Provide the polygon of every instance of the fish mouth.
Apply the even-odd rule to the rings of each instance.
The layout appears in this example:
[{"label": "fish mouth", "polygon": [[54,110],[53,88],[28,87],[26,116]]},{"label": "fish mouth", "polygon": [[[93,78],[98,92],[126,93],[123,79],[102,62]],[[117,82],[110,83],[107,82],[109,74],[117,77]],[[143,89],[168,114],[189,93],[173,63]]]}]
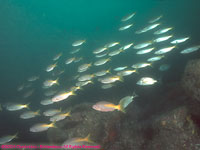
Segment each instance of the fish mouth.
[{"label": "fish mouth", "polygon": [[99,108],[95,105],[94,105],[91,107],[95,110],[100,111],[102,109]]},{"label": "fish mouth", "polygon": [[94,105],[91,107],[96,110],[98,108]]}]

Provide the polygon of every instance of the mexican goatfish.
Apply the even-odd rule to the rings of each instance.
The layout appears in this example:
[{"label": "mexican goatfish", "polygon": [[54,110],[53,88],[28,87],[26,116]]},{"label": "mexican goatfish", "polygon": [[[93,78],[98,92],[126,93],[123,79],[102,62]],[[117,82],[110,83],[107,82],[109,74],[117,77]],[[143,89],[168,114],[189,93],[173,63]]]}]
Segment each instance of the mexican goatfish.
[{"label": "mexican goatfish", "polygon": [[130,67],[137,69],[142,68],[149,66],[152,66],[152,64],[150,63],[141,62],[139,63],[134,64]]},{"label": "mexican goatfish", "polygon": [[96,76],[103,76],[109,73],[110,73],[110,69],[106,70],[104,70],[96,72],[95,75]]},{"label": "mexican goatfish", "polygon": [[155,47],[151,48],[147,48],[142,50],[137,51],[136,54],[140,55],[149,53],[156,48],[153,48]]},{"label": "mexican goatfish", "polygon": [[39,76],[32,76],[27,79],[30,83],[31,82],[35,81],[39,79]]},{"label": "mexican goatfish", "polygon": [[152,62],[161,60],[164,56],[165,55],[161,55],[159,56],[152,57],[146,60],[149,62]]},{"label": "mexican goatfish", "polygon": [[58,81],[58,77],[56,80],[45,80],[43,83],[44,87],[50,87],[54,85],[55,84],[59,85]]},{"label": "mexican goatfish", "polygon": [[165,41],[173,37],[173,35],[170,35],[166,36],[160,37],[154,40],[154,42],[158,43],[161,42]]},{"label": "mexican goatfish", "polygon": [[10,111],[15,111],[20,110],[25,108],[29,108],[29,104],[22,104],[13,103],[6,105],[6,109]]},{"label": "mexican goatfish", "polygon": [[161,19],[163,16],[164,15],[161,15],[149,21],[149,23],[154,23]]},{"label": "mexican goatfish", "polygon": [[125,50],[130,48],[134,43],[130,43],[130,44],[125,45],[120,48],[120,49]]},{"label": "mexican goatfish", "polygon": [[3,144],[5,144],[11,141],[16,138],[17,138],[17,134],[13,135],[9,135],[1,137],[0,138],[0,145]]},{"label": "mexican goatfish", "polygon": [[187,37],[183,38],[179,38],[170,42],[172,44],[177,44],[182,43],[188,40],[190,37]]},{"label": "mexican goatfish", "polygon": [[160,64],[159,70],[162,71],[167,71],[170,67],[170,65],[168,64],[162,64],[161,66]]},{"label": "mexican goatfish", "polygon": [[166,47],[156,51],[155,51],[154,55],[155,54],[159,55],[164,54],[168,52],[169,52],[175,48],[177,47],[175,46],[169,46],[171,47]]},{"label": "mexican goatfish", "polygon": [[148,85],[152,85],[158,81],[154,79],[149,77],[142,77],[136,84],[145,86]]},{"label": "mexican goatfish", "polygon": [[135,16],[136,13],[135,12],[130,14],[126,16],[125,16],[120,20],[123,22],[124,22],[130,19],[134,16]]},{"label": "mexican goatfish", "polygon": [[36,111],[35,112],[33,111],[27,111],[21,114],[20,117],[22,119],[28,119],[33,118],[41,114],[39,113],[40,111],[40,110]]},{"label": "mexican goatfish", "polygon": [[113,47],[119,44],[119,42],[112,42],[107,44],[103,47],[109,48]]},{"label": "mexican goatfish", "polygon": [[181,54],[185,54],[190,53],[196,51],[200,49],[200,45],[196,45],[198,46],[195,46],[188,48],[185,49],[180,52]]},{"label": "mexican goatfish", "polygon": [[122,31],[127,29],[131,27],[132,25],[133,27],[133,24],[129,24],[127,25],[126,25],[122,27],[119,28],[119,31]]},{"label": "mexican goatfish", "polygon": [[120,100],[121,103],[124,109],[132,102],[133,102],[133,101],[135,97],[138,97],[138,94],[137,96],[134,92],[132,96],[126,96]]},{"label": "mexican goatfish", "polygon": [[81,82],[90,80],[96,76],[93,74],[86,74],[81,76],[78,78],[78,82],[79,80]]},{"label": "mexican goatfish", "polygon": [[156,35],[162,34],[167,32],[173,29],[172,27],[168,27],[170,28],[166,28],[158,30],[155,32],[153,33]]},{"label": "mexican goatfish", "polygon": [[52,122],[54,122],[57,121],[55,122],[59,121],[64,120],[66,117],[71,116],[70,111],[66,113],[63,113],[57,114],[51,117],[50,120]]},{"label": "mexican goatfish", "polygon": [[94,66],[98,66],[106,64],[109,60],[110,61],[112,60],[109,58],[103,58],[99,60],[98,59],[95,63],[94,61]]},{"label": "mexican goatfish", "polygon": [[47,124],[43,123],[39,123],[32,126],[31,126],[29,130],[31,131],[29,132],[40,132],[48,130],[50,128],[54,127],[55,128],[56,127],[54,121],[53,123]]},{"label": "mexican goatfish", "polygon": [[138,44],[133,47],[135,49],[141,49],[153,44],[153,42],[151,41],[146,41],[148,42],[140,43]]},{"label": "mexican goatfish", "polygon": [[102,47],[100,48],[99,48],[93,51],[94,54],[98,54],[103,52],[108,49],[106,47]]},{"label": "mexican goatfish", "polygon": [[49,105],[55,103],[49,98],[47,99],[45,99],[41,101],[40,102],[41,105]]},{"label": "mexican goatfish", "polygon": [[100,82],[106,84],[113,83],[117,81],[123,81],[123,80],[122,76],[106,76],[108,77],[104,77],[104,78],[100,80]]},{"label": "mexican goatfish", "polygon": [[53,102],[57,102],[67,99],[69,96],[74,95],[75,95],[74,91],[72,90],[73,91],[63,92],[54,96],[52,99]]},{"label": "mexican goatfish", "polygon": [[60,53],[56,55],[53,59],[53,61],[55,61],[59,59],[62,55],[62,53]]},{"label": "mexican goatfish", "polygon": [[43,115],[46,116],[53,116],[61,112],[61,108],[59,109],[49,109],[43,112]]},{"label": "mexican goatfish", "polygon": [[62,145],[62,147],[65,147],[67,149],[76,149],[76,146],[81,146],[81,150],[83,147],[83,149],[87,149],[87,145],[88,146],[92,144],[94,144],[94,142],[90,140],[90,133],[87,137],[83,138],[81,138],[79,137],[66,140]]},{"label": "mexican goatfish", "polygon": [[78,67],[78,72],[83,72],[89,69],[90,66],[91,68],[92,64],[93,63],[88,63],[90,64],[83,64]]},{"label": "mexican goatfish", "polygon": [[113,87],[115,85],[111,84],[104,84],[100,87],[103,89],[108,89]]},{"label": "mexican goatfish", "polygon": [[71,64],[74,60],[75,62],[75,59],[77,58],[73,57],[68,59],[65,61],[65,64]]},{"label": "mexican goatfish", "polygon": [[127,76],[132,74],[133,73],[137,73],[137,70],[133,69],[135,70],[124,70],[117,73],[117,75],[122,76]]},{"label": "mexican goatfish", "polygon": [[113,111],[116,110],[120,111],[125,112],[124,108],[122,104],[123,103],[120,103],[117,105],[114,104],[106,101],[99,101],[101,102],[97,102],[94,106],[93,104],[92,108],[98,111],[105,112]]},{"label": "mexican goatfish", "polygon": [[108,52],[108,56],[115,56],[119,54],[125,50],[121,49],[118,49],[113,51],[112,50],[109,54]]},{"label": "mexican goatfish", "polygon": [[72,46],[75,46],[73,47],[78,46],[79,46],[86,42],[86,40],[79,40],[74,42],[73,41]]},{"label": "mexican goatfish", "polygon": [[117,67],[112,70],[116,71],[121,71],[127,68],[129,66],[123,66],[121,67]]},{"label": "mexican goatfish", "polygon": [[155,28],[161,24],[159,23],[154,23],[156,24],[152,24],[147,26],[141,30],[135,32],[136,34],[140,34],[151,30]]},{"label": "mexican goatfish", "polygon": [[50,64],[52,65],[47,66],[46,71],[49,72],[53,70],[55,70],[53,69],[57,66],[57,62],[54,64]]}]

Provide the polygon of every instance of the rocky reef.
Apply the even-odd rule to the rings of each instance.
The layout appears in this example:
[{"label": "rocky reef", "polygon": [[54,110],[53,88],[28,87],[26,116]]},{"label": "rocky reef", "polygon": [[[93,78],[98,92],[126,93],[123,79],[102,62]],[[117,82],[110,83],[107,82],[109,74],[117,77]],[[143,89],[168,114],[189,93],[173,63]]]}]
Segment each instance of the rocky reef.
[{"label": "rocky reef", "polygon": [[138,97],[129,105],[125,114],[117,111],[109,112],[99,112],[92,109],[92,103],[84,103],[76,105],[72,108],[72,116],[55,124],[59,127],[55,129],[53,128],[48,130],[48,138],[50,143],[58,145],[62,144],[67,139],[78,137],[84,137],[91,133],[91,140],[101,146],[101,150],[127,150],[125,149],[134,150],[200,150],[200,144],[200,93],[199,89],[200,85],[200,60],[192,60],[187,65],[181,82],[176,83],[168,87],[164,85],[163,93],[154,97],[143,97],[142,95]]},{"label": "rocky reef", "polygon": [[195,59],[197,60],[192,60],[188,62],[185,68],[184,74],[182,80],[182,86],[184,89],[187,95],[193,99],[195,99],[199,101],[200,101],[200,59]]}]

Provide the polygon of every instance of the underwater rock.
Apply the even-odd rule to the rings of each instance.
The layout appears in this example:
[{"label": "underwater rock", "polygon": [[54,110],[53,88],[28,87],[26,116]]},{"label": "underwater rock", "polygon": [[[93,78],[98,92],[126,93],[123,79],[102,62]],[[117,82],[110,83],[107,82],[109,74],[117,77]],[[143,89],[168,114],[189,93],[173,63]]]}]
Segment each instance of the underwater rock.
[{"label": "underwater rock", "polygon": [[151,120],[145,122],[145,125],[137,122],[138,125],[133,125],[137,123],[135,122],[131,124],[127,122],[122,124],[127,124],[125,125],[121,125],[120,137],[108,147],[107,146],[106,150],[122,150],[126,149],[143,150],[189,150],[187,149],[193,150],[197,149],[198,145],[200,142],[199,130],[195,123],[194,123],[190,117],[188,109],[185,105],[167,113],[165,113],[160,116],[158,116]]},{"label": "underwater rock", "polygon": [[182,83],[182,87],[183,87],[186,93],[190,98],[200,101],[200,59],[196,59],[198,60],[192,60],[187,63],[181,83]]},{"label": "underwater rock", "polygon": [[[117,111],[111,112],[101,112],[93,110],[92,107],[93,104],[89,103],[79,104],[72,108],[72,116],[56,123],[57,128],[50,128],[47,132],[50,145],[61,145],[65,140],[70,139],[76,137],[86,137],[90,132],[91,136],[91,140],[98,144],[96,145],[101,145],[101,150],[123,150],[127,149],[134,150],[180,150],[186,150],[190,149],[193,150],[200,148],[198,144],[200,144],[199,127],[197,122],[195,122],[194,117],[191,113],[192,104],[189,108],[187,102],[187,98],[178,96],[183,92],[174,90],[181,86],[177,85],[170,91],[165,95],[158,97],[159,102],[155,104],[150,105],[148,109],[143,106],[141,107],[136,103],[134,105],[130,105],[128,110],[125,114]],[[135,102],[140,102],[143,99],[139,99],[139,100]]]},{"label": "underwater rock", "polygon": [[185,150],[189,150],[187,149],[195,150],[198,143],[200,143],[199,129],[198,128],[191,118],[188,108],[185,106],[178,108],[171,112],[162,116],[161,118],[157,120],[153,126],[153,129],[158,132],[154,136],[154,137],[147,147],[147,149],[153,149],[172,150],[180,150],[178,149]]},{"label": "underwater rock", "polygon": [[[117,111],[113,112],[106,113],[102,112],[99,112],[92,109],[92,104],[88,103],[83,103],[85,104],[80,104],[75,106],[72,110],[72,116],[56,123],[57,128],[49,129],[47,133],[47,136],[50,143],[56,145],[60,145],[65,141],[72,138],[76,137],[80,137],[84,138],[85,137],[89,134],[91,135],[91,140],[98,144],[102,146],[104,141],[108,140],[108,135],[109,136],[109,140],[113,138],[109,135],[110,133],[108,132],[112,132],[109,127],[110,127],[112,123],[110,123],[120,118],[115,116],[119,116],[123,113]],[[113,136],[115,136],[113,130]]]}]

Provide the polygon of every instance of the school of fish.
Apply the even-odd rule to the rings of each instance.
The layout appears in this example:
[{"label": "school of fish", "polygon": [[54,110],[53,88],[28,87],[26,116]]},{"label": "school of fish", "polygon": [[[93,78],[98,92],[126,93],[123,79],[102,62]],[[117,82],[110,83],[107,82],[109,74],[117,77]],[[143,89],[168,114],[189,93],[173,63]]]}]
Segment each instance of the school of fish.
[{"label": "school of fish", "polygon": [[[85,92],[81,89],[88,88],[88,84],[93,87],[96,84],[100,84],[103,91],[104,90],[109,89],[120,84],[124,84],[128,81],[126,76],[130,76],[139,77],[137,82],[132,84],[139,86],[152,86],[160,82],[160,81],[150,74],[149,75],[140,73],[143,68],[150,67],[154,67],[162,59],[168,59],[168,53],[175,51],[182,55],[192,53],[200,49],[200,44],[194,45],[180,49],[178,45],[182,46],[185,42],[189,42],[190,38],[187,34],[177,38],[173,33],[175,29],[174,27],[161,23],[161,20],[165,17],[161,15],[148,20],[145,25],[139,28],[135,28],[135,22],[134,18],[137,14],[133,12],[119,20],[120,24],[116,32],[120,32],[120,34],[125,34],[128,32],[132,32],[134,36],[145,36],[146,33],[152,34],[152,39],[141,41],[133,41],[125,43],[117,41],[113,38],[113,41],[101,44],[94,49],[89,50],[92,56],[93,54],[93,61],[88,61],[85,57],[78,54],[86,47],[90,47],[86,43],[91,39],[83,38],[78,38],[68,45],[72,48],[69,52],[60,52],[49,60],[49,64],[44,68],[42,72],[47,74],[48,78],[42,79],[39,74],[28,77],[26,81],[17,88],[17,91],[23,93],[23,98],[28,99],[35,92],[34,88],[28,91],[26,89],[30,88],[38,80],[42,80],[41,88],[43,89],[44,97],[40,102],[37,110],[32,110],[31,106],[31,102],[25,103],[20,101],[10,102],[3,105],[0,104],[0,110],[15,111],[24,110],[19,117],[21,119],[30,119],[36,117],[49,117],[49,122],[35,122],[29,129],[30,132],[42,132],[47,130],[50,128],[56,128],[56,122],[61,121],[69,117],[72,117],[73,111],[66,108],[57,108],[55,103],[73,101],[80,92]],[[135,98],[140,97],[134,92],[118,98],[118,103],[113,103],[106,99],[106,97],[102,100],[97,98],[94,102],[92,107],[93,111],[105,112],[110,113],[108,112],[121,111],[125,116],[129,105],[133,103]],[[141,57],[141,61],[134,62],[131,64],[126,64],[121,61],[121,65],[110,65],[110,62],[114,62],[116,60],[120,60],[120,56],[125,54]],[[77,137],[63,141],[63,145],[69,144],[73,145],[94,143],[90,138],[90,133],[85,137]],[[63,89],[60,85],[65,86],[61,81],[63,75],[72,70],[72,68],[76,71],[70,80],[75,83]],[[0,144],[5,144],[17,138],[21,134],[16,131],[16,133],[5,135],[0,135]],[[170,68],[170,64],[160,64],[158,70],[165,71]],[[44,108],[48,105],[52,105],[54,107],[50,109]]]}]

